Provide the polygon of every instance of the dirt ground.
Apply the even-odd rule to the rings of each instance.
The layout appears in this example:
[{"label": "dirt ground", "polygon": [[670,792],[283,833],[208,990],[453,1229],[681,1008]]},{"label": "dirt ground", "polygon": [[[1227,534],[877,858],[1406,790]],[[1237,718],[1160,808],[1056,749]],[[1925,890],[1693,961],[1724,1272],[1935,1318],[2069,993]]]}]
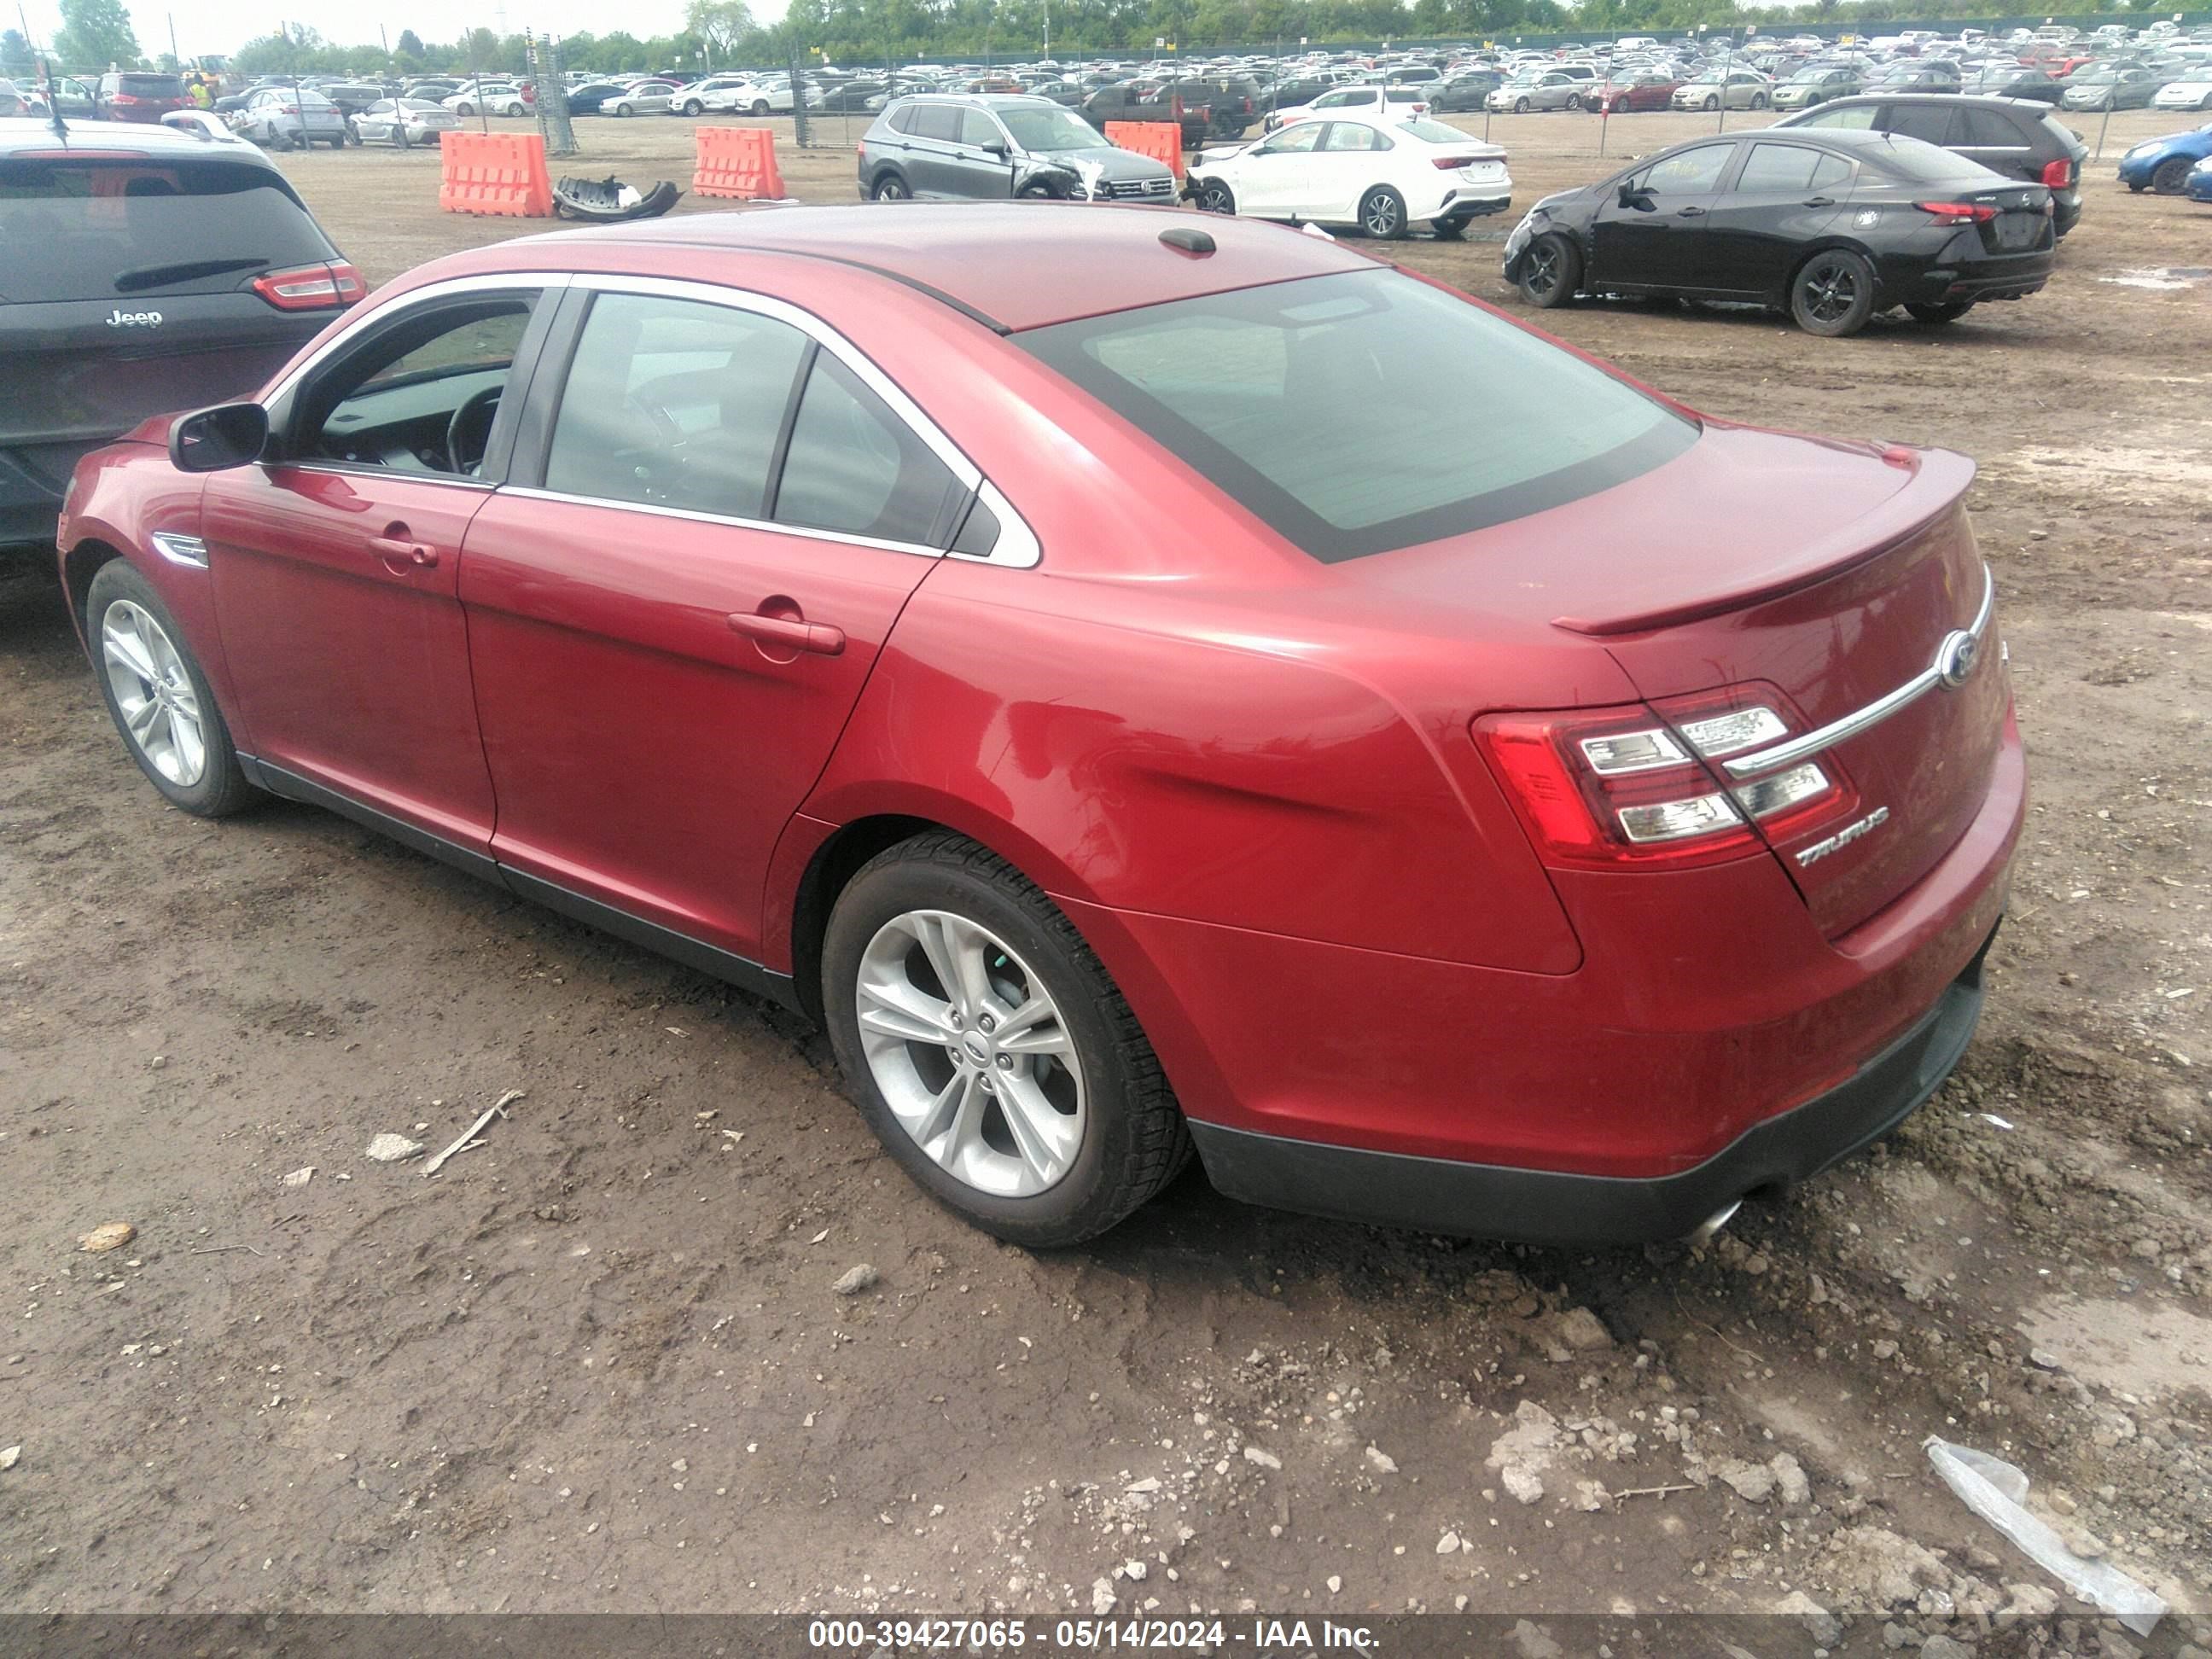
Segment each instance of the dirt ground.
[{"label": "dirt ground", "polygon": [[[1891,320],[1832,343],[1752,313],[1589,304],[1547,325],[1717,416],[1962,449],[1982,465],[1972,505],[1996,578],[2036,792],[1981,1033],[1955,1079],[1885,1147],[1737,1220],[1711,1249],[1581,1253],[1508,1248],[1306,1220],[1219,1200],[1197,1174],[1094,1247],[1040,1258],[967,1231],[909,1188],[835,1091],[824,1041],[787,1017],[308,809],[277,804],[218,827],[169,811],[125,758],[42,571],[0,580],[0,1610],[1760,1610],[1802,1603],[1887,1617],[1912,1649],[1948,1614],[2049,1609],[2055,1586],[1935,1480],[1920,1445],[1932,1433],[2011,1458],[2063,1532],[2187,1607],[2212,1604],[2212,1036],[2206,808],[2212,804],[2212,284],[2204,276],[2212,209],[2123,191],[2110,163],[2124,143],[2179,122],[2120,116],[2051,288],[1936,331]],[[371,277],[532,226],[439,215],[428,155],[358,151],[284,159],[312,207]],[[1522,201],[1597,174],[1595,122],[1566,115],[1498,120]],[[687,176],[685,123],[585,123],[586,169]],[[438,1178],[362,1157],[380,1131],[446,1143],[507,1089],[526,1097]],[[1498,224],[1466,246],[1405,243],[1397,256],[1496,299]],[[785,158],[795,194],[851,199],[850,146]],[[1613,124],[1612,153],[1654,149],[1711,121],[1652,115]],[[81,1254],[77,1236],[113,1219],[139,1231],[112,1255]],[[848,1299],[831,1283],[861,1261],[881,1283]],[[2126,1651],[2085,1624],[2064,1650]]]}]

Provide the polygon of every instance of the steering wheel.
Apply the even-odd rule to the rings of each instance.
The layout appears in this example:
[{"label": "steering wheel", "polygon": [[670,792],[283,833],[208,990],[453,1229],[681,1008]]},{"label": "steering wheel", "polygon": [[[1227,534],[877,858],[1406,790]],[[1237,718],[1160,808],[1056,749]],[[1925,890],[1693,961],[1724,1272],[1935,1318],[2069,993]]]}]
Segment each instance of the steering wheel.
[{"label": "steering wheel", "polygon": [[453,413],[447,429],[445,447],[448,463],[453,471],[472,475],[480,468],[502,387],[494,385],[471,394]]}]

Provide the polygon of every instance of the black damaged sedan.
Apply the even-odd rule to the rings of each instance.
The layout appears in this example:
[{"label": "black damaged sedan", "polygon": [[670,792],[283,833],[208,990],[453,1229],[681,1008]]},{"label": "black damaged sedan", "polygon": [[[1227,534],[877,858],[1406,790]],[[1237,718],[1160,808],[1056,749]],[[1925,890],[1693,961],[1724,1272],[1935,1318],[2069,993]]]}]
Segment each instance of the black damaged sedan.
[{"label": "black damaged sedan", "polygon": [[1982,301],[2022,298],[2046,284],[2055,261],[2052,194],[2045,185],[2019,183],[1923,141],[1865,131],[1765,130],[1692,141],[1639,161],[1606,180],[1540,200],[1507,240],[1504,273],[1532,305],[1551,308],[1582,295],[1657,295],[1760,304],[1789,312],[1807,331],[1833,337],[1857,332],[1873,314],[1900,305],[1923,324],[1951,323]]}]

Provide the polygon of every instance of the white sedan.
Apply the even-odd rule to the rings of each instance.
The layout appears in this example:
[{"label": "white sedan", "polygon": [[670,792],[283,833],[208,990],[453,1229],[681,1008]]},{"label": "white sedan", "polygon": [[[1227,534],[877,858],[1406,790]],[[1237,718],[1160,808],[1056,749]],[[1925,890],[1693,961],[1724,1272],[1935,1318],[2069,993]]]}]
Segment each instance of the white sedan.
[{"label": "white sedan", "polygon": [[649,80],[635,83],[623,93],[603,100],[599,106],[599,113],[607,116],[625,117],[644,114],[667,114],[674,109],[680,89],[672,82]]},{"label": "white sedan", "polygon": [[2212,111],[2212,66],[2191,70],[2183,77],[2166,83],[2154,94],[2150,107],[2158,110],[2180,110]]},{"label": "white sedan", "polygon": [[1204,210],[1281,220],[1355,226],[1370,236],[1386,240],[1403,236],[1414,222],[1429,221],[1440,237],[1456,238],[1473,218],[1503,212],[1510,204],[1511,185],[1504,150],[1432,119],[1395,120],[1355,117],[1304,120],[1242,149],[1203,153],[1191,167],[1185,191]]}]

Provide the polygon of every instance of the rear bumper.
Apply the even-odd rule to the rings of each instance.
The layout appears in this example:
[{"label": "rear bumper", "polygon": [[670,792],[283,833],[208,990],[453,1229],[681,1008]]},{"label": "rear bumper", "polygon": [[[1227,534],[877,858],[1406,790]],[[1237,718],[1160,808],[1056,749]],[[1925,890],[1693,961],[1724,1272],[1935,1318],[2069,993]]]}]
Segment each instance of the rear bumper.
[{"label": "rear bumper", "polygon": [[2009,719],[1976,815],[1945,856],[1913,887],[1845,935],[1826,939],[1777,860],[1762,855],[1692,872],[1553,874],[1585,949],[1581,966],[1561,975],[1510,972],[1182,921],[1061,900],[1128,996],[1176,1091],[1210,1175],[1225,1192],[1265,1203],[1428,1228],[1556,1242],[1676,1237],[1743,1193],[1803,1178],[1884,1132],[1929,1093],[1963,1050],[1980,1006],[1980,963],[2002,911],[2026,804],[2026,761]]},{"label": "rear bumper", "polygon": [[1350,1220],[1550,1245],[1635,1244],[1681,1238],[1749,1194],[1775,1192],[1816,1174],[1887,1134],[1934,1093],[1960,1060],[1977,1028],[1983,1001],[1983,965],[1994,932],[1963,972],[1912,1027],[1838,1086],[1747,1130],[1721,1152],[1675,1176],[1637,1179],[1474,1164],[1322,1145],[1193,1121],[1190,1131],[1208,1177],[1223,1194],[1246,1202]]}]

